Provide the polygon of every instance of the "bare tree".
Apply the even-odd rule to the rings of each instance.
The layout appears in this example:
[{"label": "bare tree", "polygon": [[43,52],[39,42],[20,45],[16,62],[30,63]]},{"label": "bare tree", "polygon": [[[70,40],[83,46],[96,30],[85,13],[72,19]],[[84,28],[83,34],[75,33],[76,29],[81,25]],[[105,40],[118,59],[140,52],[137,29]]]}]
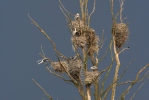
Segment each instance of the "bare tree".
[{"label": "bare tree", "polygon": [[[80,6],[81,14],[77,13],[78,14],[72,14],[68,11],[60,0],[59,0],[60,6],[59,4],[60,9],[66,18],[71,35],[71,41],[73,49],[75,53],[74,57],[67,57],[62,54],[59,50],[58,51],[55,44],[52,40],[42,28],[29,16],[29,17],[35,26],[40,30],[42,34],[44,34],[51,43],[52,44],[57,56],[58,61],[52,61],[51,58],[46,57],[42,48],[41,46],[42,53],[40,54],[42,58],[41,60],[37,61],[38,64],[45,63],[46,67],[47,70],[52,74],[66,82],[72,83],[77,88],[82,100],[91,100],[91,99],[93,95],[95,100],[106,100],[108,96],[110,91],[111,91],[111,100],[115,100],[116,91],[116,87],[118,86],[122,86],[126,84],[130,84],[119,97],[118,99],[125,100],[125,96],[136,83],[141,82],[146,79],[149,75],[149,70],[146,69],[149,67],[149,63],[142,68],[140,70],[137,74],[135,79],[132,81],[128,81],[120,83],[116,82],[126,73],[128,66],[126,69],[120,76],[119,74],[119,70],[121,65],[119,57],[119,55],[125,50],[130,48],[123,48],[123,45],[127,39],[129,35],[129,30],[128,23],[124,23],[124,18],[123,20],[122,14],[124,2],[124,0],[120,0],[120,9],[116,15],[115,15],[113,10],[114,6],[114,0],[109,0],[110,4],[110,8],[112,17],[111,38],[111,41],[105,54],[100,59],[98,56],[99,52],[102,47],[104,39],[103,37],[98,37],[94,29],[90,27],[90,21],[91,17],[95,10],[96,0],[94,0],[94,3],[92,11],[89,14],[88,9],[88,0],[79,0],[80,4]],[[111,50],[111,57],[112,61],[109,65],[108,67],[101,71],[98,70],[98,65],[103,59],[109,50],[110,52]],[[115,73],[113,77],[113,82],[109,85],[107,89],[104,89],[105,84],[107,77],[108,77],[112,67],[116,69],[115,70],[114,74]],[[48,94],[44,88],[33,79],[33,81],[44,93],[50,100],[52,100],[52,97]],[[99,78],[103,72],[104,74],[105,72],[105,76],[103,76],[103,81],[100,81]],[[138,90],[131,98],[132,99],[141,88],[144,83],[142,84],[141,84]],[[70,79],[66,79],[63,75],[63,73],[66,73],[69,78]],[[88,66],[87,63],[91,61],[92,65],[93,66]],[[94,88],[94,91],[91,91],[91,84]],[[117,62],[115,67],[112,66],[114,66],[113,62]],[[144,73],[143,77],[139,75],[144,72]],[[120,22],[117,22],[118,16],[120,20]],[[144,71],[146,71],[147,70],[146,74]]]}]

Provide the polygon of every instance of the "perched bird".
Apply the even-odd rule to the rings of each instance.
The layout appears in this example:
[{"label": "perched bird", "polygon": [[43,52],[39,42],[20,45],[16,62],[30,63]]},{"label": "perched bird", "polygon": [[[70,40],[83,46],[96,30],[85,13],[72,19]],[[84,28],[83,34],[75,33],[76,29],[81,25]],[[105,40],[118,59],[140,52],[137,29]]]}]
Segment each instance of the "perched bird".
[{"label": "perched bird", "polygon": [[92,66],[90,69],[93,71],[86,71],[85,75],[84,84],[87,85],[91,85],[94,81],[95,83],[95,79],[96,81],[99,75],[98,69],[97,66]]},{"label": "perched bird", "polygon": [[75,22],[76,21],[80,19],[80,14],[78,13],[77,12],[74,18]]},{"label": "perched bird", "polygon": [[97,66],[93,66],[89,69],[92,69],[93,72],[98,71],[98,70]]},{"label": "perched bird", "polygon": [[77,31],[75,27],[72,33],[73,36],[76,35]]}]

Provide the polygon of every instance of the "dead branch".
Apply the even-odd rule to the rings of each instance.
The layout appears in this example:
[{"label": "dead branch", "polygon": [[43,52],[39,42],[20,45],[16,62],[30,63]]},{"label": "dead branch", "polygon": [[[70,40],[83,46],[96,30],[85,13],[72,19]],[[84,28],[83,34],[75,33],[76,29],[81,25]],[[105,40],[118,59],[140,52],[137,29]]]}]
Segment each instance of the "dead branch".
[{"label": "dead branch", "polygon": [[99,59],[98,63],[100,63],[105,57],[107,55],[110,48],[110,46],[112,42],[111,40],[110,44],[106,50],[106,51],[103,56]]},{"label": "dead branch", "polygon": [[100,92],[100,96],[101,98],[103,94],[102,94],[104,90],[104,88],[105,82],[109,74],[111,69],[114,62],[114,59],[109,66],[108,70],[102,82]]},{"label": "dead branch", "polygon": [[60,64],[65,70],[65,71],[74,84],[75,85],[79,84],[78,83],[69,73],[65,66],[62,64],[58,56],[57,57]]},{"label": "dead branch", "polygon": [[74,15],[70,13],[65,7],[61,1],[62,0],[59,0],[59,2],[62,7],[68,14],[73,16]]},{"label": "dead branch", "polygon": [[119,53],[119,54],[125,51],[125,50],[130,49],[128,46],[127,48],[123,48]]},{"label": "dead branch", "polygon": [[51,96],[47,93],[45,89],[33,79],[31,80],[40,88],[49,99],[49,100],[53,100]]},{"label": "dead branch", "polygon": [[56,45],[55,44],[52,40],[44,31],[37,23],[37,22],[32,19],[29,15],[28,13],[28,16],[33,23],[41,32],[42,33],[45,35],[52,44],[53,46],[53,48],[57,54],[61,56],[62,58],[67,59],[64,55],[63,55],[56,49]]},{"label": "dead branch", "polygon": [[112,20],[114,24],[115,20],[113,9],[114,4],[113,0],[109,0],[110,2],[110,8],[112,16]]},{"label": "dead branch", "polygon": [[134,98],[137,93],[141,90],[142,86],[146,83],[147,79],[146,80],[146,81],[142,83],[138,89],[133,95],[130,99],[131,100]]},{"label": "dead branch", "polygon": [[116,64],[115,72],[113,80],[113,84],[114,83],[112,87],[112,91],[111,100],[114,100],[115,96],[116,88],[116,82],[118,79],[118,74],[120,66],[119,54],[118,53],[116,49],[115,37],[113,35],[113,42],[114,46],[113,44],[114,51],[116,62],[117,66]]},{"label": "dead branch", "polygon": [[141,69],[140,70],[137,74],[135,79],[130,85],[121,95],[121,99],[124,100],[125,96],[125,94],[129,92],[129,91],[132,87],[133,86],[136,84],[139,79],[139,75],[147,68],[149,67],[149,64],[148,64]]},{"label": "dead branch", "polygon": [[144,81],[139,88],[130,99],[131,100],[135,97],[136,94],[140,91],[142,87],[145,83]]},{"label": "dead branch", "polygon": [[67,80],[61,76],[57,74],[56,73],[51,71],[49,67],[46,65],[46,69],[52,74],[56,76],[66,82],[66,83],[71,82],[73,81],[71,80]]},{"label": "dead branch", "polygon": [[118,78],[118,80],[123,77],[126,72],[127,71],[129,67],[135,59],[134,57],[134,59],[130,61],[128,65],[127,65],[125,70],[123,72]]},{"label": "dead branch", "polygon": [[88,17],[88,26],[89,28],[90,20],[90,19],[95,10],[96,2],[96,0],[94,0],[93,10],[92,11]]},{"label": "dead branch", "polygon": [[70,20],[70,19],[64,12],[61,6],[59,5],[61,11],[64,15],[66,18],[68,23]]},{"label": "dead branch", "polygon": [[123,9],[124,1],[125,0],[120,0],[120,20],[122,24],[123,20],[122,17],[122,12],[124,8]]}]

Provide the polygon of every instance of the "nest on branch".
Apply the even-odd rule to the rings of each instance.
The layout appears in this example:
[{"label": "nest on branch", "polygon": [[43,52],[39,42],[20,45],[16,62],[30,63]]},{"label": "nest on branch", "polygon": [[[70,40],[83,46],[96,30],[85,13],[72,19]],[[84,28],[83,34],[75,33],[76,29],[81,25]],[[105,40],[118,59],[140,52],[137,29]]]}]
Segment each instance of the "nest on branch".
[{"label": "nest on branch", "polygon": [[99,49],[99,38],[96,34],[94,30],[95,29],[89,28],[86,24],[85,26],[85,22],[82,20],[81,19],[79,16],[79,14],[76,14],[75,17],[75,19],[69,22],[71,23],[68,23],[69,25],[69,27],[72,33],[72,37],[71,39],[74,49],[75,50],[79,48],[79,47],[81,48],[85,48],[88,53],[88,55],[93,55],[94,53],[98,53]]},{"label": "nest on branch", "polygon": [[82,66],[82,61],[79,57],[75,56],[77,57],[71,58],[69,59],[68,66],[68,71],[72,77],[76,80],[79,80],[80,73]]},{"label": "nest on branch", "polygon": [[119,48],[124,44],[128,37],[129,32],[128,25],[124,23],[118,23],[114,25],[113,24],[112,31],[112,35],[114,36],[115,42],[117,47]]},{"label": "nest on branch", "polygon": [[62,72],[60,73],[65,72],[65,68],[66,70],[68,66],[68,63],[65,61],[60,61],[62,62],[51,62],[51,66],[53,67],[54,71],[58,72]]},{"label": "nest on branch", "polygon": [[96,78],[97,80],[99,75],[98,71],[90,71],[92,72],[88,71],[85,73],[84,85],[85,84],[86,85],[90,85],[96,81]]},{"label": "nest on branch", "polygon": [[78,56],[74,56],[76,57],[70,58],[69,57],[67,61],[63,60],[65,61],[55,62],[51,62],[51,65],[54,70],[54,71],[63,73],[64,72],[68,72],[75,80],[79,80],[80,72],[83,65],[82,66],[82,61]]},{"label": "nest on branch", "polygon": [[90,55],[90,56],[94,54],[94,53],[98,53],[99,49],[99,37],[95,35],[92,39],[88,39],[93,41],[90,41],[90,44],[86,47],[88,47],[88,55]]}]

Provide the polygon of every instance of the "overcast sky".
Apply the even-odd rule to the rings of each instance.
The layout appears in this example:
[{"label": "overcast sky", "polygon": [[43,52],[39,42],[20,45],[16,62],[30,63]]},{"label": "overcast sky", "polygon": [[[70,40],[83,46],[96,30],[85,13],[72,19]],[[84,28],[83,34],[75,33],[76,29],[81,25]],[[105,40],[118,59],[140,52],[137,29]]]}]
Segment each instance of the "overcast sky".
[{"label": "overcast sky", "polygon": [[[76,96],[80,100],[77,90],[71,84],[67,84],[58,78],[50,74],[45,68],[45,64],[37,65],[35,62],[41,58],[39,54],[41,51],[40,46],[42,45],[46,55],[53,60],[57,60],[57,59],[50,43],[46,38],[31,22],[27,15],[29,14],[47,33],[53,40],[61,52],[68,57],[73,56],[70,38],[71,36],[68,29],[66,21],[64,16],[60,10],[58,0],[0,0],[0,30],[1,28],[0,37],[0,88],[0,100],[41,100],[42,98],[47,99],[44,94],[32,81],[33,78],[42,86],[46,89],[48,93],[52,96],[54,100],[76,100]],[[120,72],[121,74],[130,61],[135,58],[134,62],[130,65],[129,69],[124,77],[119,81],[122,82],[129,80],[134,80],[137,72],[144,66],[149,63],[149,47],[148,43],[149,35],[149,0],[125,0],[123,15],[123,18],[128,17],[124,22],[130,22],[129,27],[130,33],[129,38],[124,46],[125,47],[130,47],[130,49],[123,52],[120,56],[122,66],[121,67]],[[109,6],[109,0],[97,0],[95,13],[93,15],[91,19],[91,26],[96,32],[100,37],[103,29],[105,31],[104,36],[105,39],[103,47],[100,51],[99,56],[101,57],[104,53],[109,44],[109,41],[111,37],[111,15]],[[67,9],[73,14],[80,12],[79,4],[78,0],[61,0]],[[141,90],[133,100],[148,100],[149,88],[149,80],[147,80]],[[110,63],[110,56],[106,56],[102,63],[99,64],[99,70],[102,70],[107,67]],[[141,84],[139,84],[134,86],[132,91],[126,96],[127,100],[131,97]],[[115,0],[115,12],[119,10],[119,0]],[[128,85],[118,89],[119,93],[115,96],[118,97],[120,94]],[[106,84],[109,85],[113,76],[112,72]],[[89,2],[89,12],[92,8],[93,2]]]}]

